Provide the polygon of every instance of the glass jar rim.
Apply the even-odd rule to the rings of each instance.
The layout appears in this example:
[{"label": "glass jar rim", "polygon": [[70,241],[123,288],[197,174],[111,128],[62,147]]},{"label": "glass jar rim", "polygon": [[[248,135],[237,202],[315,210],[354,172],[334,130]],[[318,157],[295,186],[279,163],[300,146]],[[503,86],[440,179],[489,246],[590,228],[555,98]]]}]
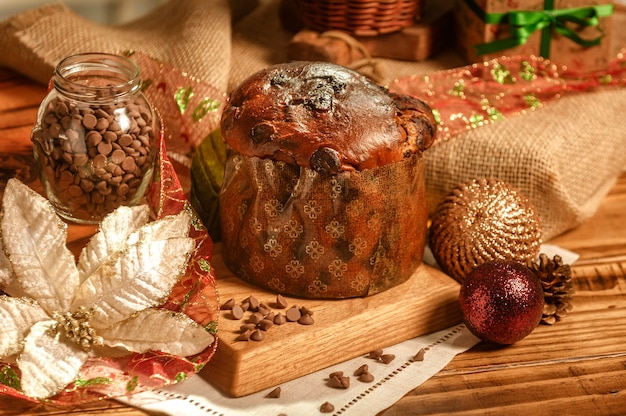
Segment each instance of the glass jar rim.
[{"label": "glass jar rim", "polygon": [[[125,96],[137,94],[141,89],[140,70],[136,63],[124,56],[110,53],[89,52],[71,55],[64,58],[57,64],[53,77],[53,86],[62,93],[78,100],[85,100],[97,102],[110,101],[117,101]],[[114,82],[104,85],[91,84],[85,80],[105,76]]]}]

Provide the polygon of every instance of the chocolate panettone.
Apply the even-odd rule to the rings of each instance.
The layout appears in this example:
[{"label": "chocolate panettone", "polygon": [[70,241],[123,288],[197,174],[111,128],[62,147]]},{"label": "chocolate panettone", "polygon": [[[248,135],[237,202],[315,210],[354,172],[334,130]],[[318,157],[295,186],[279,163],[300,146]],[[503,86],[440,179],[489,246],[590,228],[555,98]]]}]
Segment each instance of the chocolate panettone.
[{"label": "chocolate panettone", "polygon": [[334,64],[311,62],[293,62],[270,67],[253,75],[233,91],[222,118],[222,135],[229,148],[223,186],[219,196],[224,259],[229,268],[242,279],[284,294],[320,298],[341,298],[371,295],[407,280],[420,263],[424,248],[427,216],[424,186],[422,153],[433,142],[436,126],[430,107],[416,98],[393,95],[352,70]]}]

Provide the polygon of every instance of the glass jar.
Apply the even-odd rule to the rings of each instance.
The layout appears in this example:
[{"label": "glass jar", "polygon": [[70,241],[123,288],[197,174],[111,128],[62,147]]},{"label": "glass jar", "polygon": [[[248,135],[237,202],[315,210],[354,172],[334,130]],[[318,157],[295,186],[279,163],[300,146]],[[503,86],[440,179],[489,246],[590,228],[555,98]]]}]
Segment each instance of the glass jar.
[{"label": "glass jar", "polygon": [[51,89],[40,105],[36,122],[31,135],[35,160],[46,195],[60,216],[70,221],[80,223],[98,223],[109,213],[121,205],[135,205],[141,202],[152,176],[157,149],[156,140],[160,131],[158,117],[141,90],[142,82],[138,68],[134,62],[122,56],[99,53],[88,53],[70,56],[64,59],[57,65],[52,80]]}]

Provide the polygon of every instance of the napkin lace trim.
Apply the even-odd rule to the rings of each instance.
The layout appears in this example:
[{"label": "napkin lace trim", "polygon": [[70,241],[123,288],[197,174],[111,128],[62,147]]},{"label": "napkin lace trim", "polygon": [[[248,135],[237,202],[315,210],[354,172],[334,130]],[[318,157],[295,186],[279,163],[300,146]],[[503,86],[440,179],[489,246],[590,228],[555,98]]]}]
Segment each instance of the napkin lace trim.
[{"label": "napkin lace trim", "polygon": [[[364,399],[376,390],[384,386],[388,382],[412,365],[422,362],[411,358],[400,365],[378,381],[347,403],[333,413],[332,416],[338,416],[343,414],[360,401]],[[225,414],[206,405],[206,403],[187,396],[188,395],[179,394],[157,389],[152,391],[156,394],[163,396],[168,400],[183,400],[189,403],[208,415],[219,416],[226,416]],[[426,352],[438,345],[446,342],[460,333],[465,328],[465,324],[459,324],[437,340],[422,348]]]},{"label": "napkin lace trim", "polygon": [[[367,395],[371,394],[377,389],[383,386],[397,375],[412,365],[420,363],[420,361],[411,358],[393,370],[384,377],[336,411],[331,416],[338,416],[349,410],[349,408],[355,405],[361,400],[365,399]],[[426,352],[428,351],[437,345],[442,344],[461,332],[465,328],[465,324],[460,324],[452,329],[436,341],[422,348]]]},{"label": "napkin lace trim", "polygon": [[194,406],[199,410],[209,415],[218,416],[226,416],[225,414],[208,406],[204,402],[196,400],[185,395],[176,393],[172,393],[167,391],[156,389],[158,390],[153,390],[154,393],[165,397],[166,400],[181,400],[185,401]]}]

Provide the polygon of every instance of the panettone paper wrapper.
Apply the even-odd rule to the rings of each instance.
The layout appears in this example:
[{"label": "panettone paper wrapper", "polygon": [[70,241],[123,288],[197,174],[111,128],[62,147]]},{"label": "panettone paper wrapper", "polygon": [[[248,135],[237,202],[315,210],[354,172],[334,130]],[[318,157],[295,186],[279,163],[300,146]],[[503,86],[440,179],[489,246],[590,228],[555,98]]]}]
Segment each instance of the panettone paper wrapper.
[{"label": "panettone paper wrapper", "polygon": [[223,256],[228,267],[243,280],[279,293],[310,298],[345,298],[372,295],[406,281],[420,264],[424,249],[427,220],[423,174],[424,162],[421,154],[374,169],[346,172],[324,176],[308,168],[273,160],[244,156],[233,151],[227,159],[223,186],[220,195],[220,212],[222,228]]}]

